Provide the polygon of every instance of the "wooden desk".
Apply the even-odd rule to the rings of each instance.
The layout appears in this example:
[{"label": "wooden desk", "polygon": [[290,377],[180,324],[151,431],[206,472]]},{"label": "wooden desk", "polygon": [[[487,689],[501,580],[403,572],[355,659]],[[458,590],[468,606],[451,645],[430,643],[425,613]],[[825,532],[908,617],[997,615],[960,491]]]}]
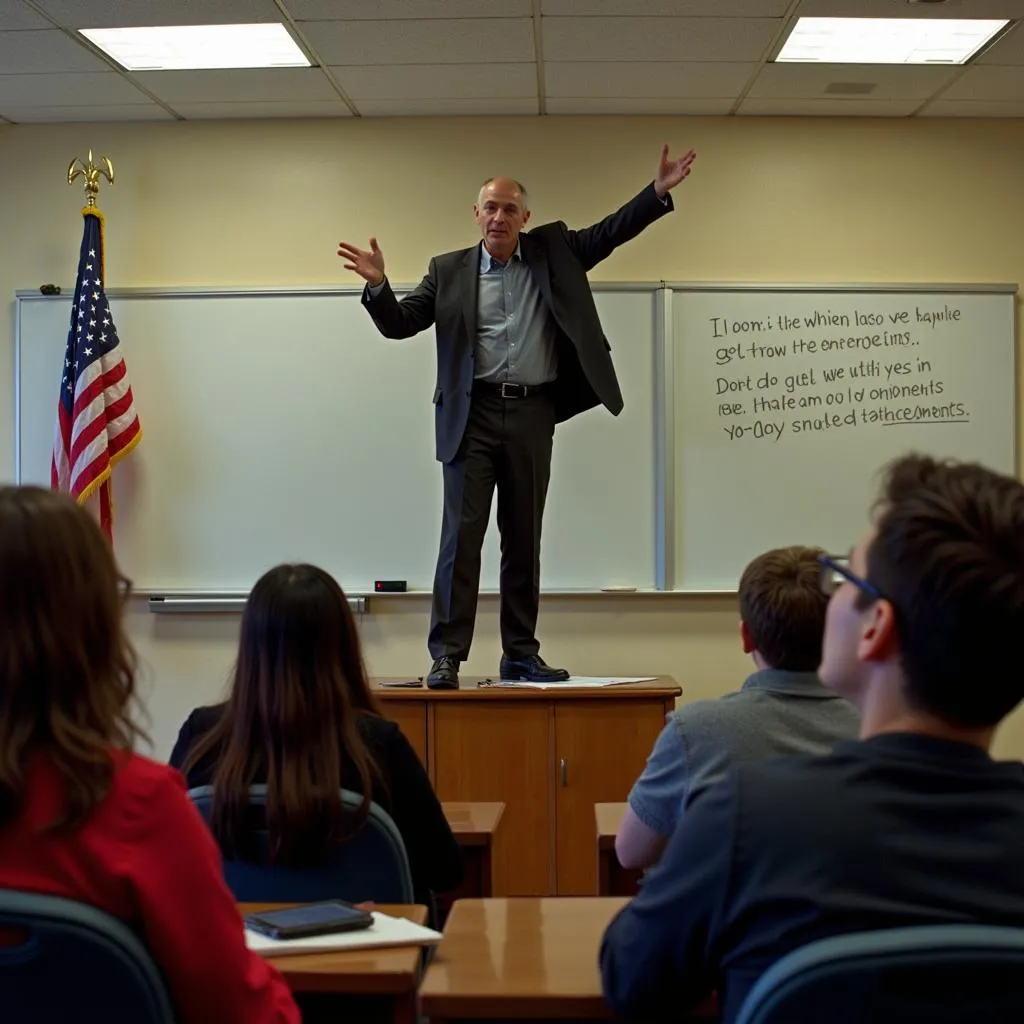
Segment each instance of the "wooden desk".
[{"label": "wooden desk", "polygon": [[502,829],[509,838],[494,854],[494,892],[503,895],[594,895],[598,890],[597,864],[594,855],[593,804],[625,799],[681,690],[672,677],[662,676],[650,682],[594,689],[477,688],[475,678],[463,678],[460,690],[388,689],[375,685],[385,713],[397,723],[420,755],[441,801],[499,801],[505,804]]},{"label": "wooden desk", "polygon": [[533,898],[459,901],[453,908],[441,943],[421,986],[421,1008],[434,1024],[439,1021],[464,1019],[609,1018],[611,1014],[602,997],[598,965],[599,942],[610,919],[627,900],[619,898]]},{"label": "wooden desk", "polygon": [[622,803],[598,803],[594,806],[597,838],[598,884],[598,894],[602,896],[634,896],[637,892],[643,871],[624,868],[618,860],[615,848],[615,840],[628,804]]},{"label": "wooden desk", "polygon": [[467,802],[449,801],[442,804],[444,814],[463,853],[466,871],[466,877],[462,886],[450,894],[449,903],[459,898],[486,898],[495,895],[494,874],[494,852],[505,807],[503,802]]},{"label": "wooden desk", "polygon": [[[601,938],[612,916],[629,901],[619,897],[595,898],[532,898],[459,901],[453,908],[441,943],[420,988],[421,1011],[434,1024],[467,1019],[502,1022],[574,1019],[605,1020],[613,1016],[603,998],[598,963]],[[719,1009],[713,996],[688,1014],[680,1012],[679,1020],[717,1018]]]},{"label": "wooden desk", "polygon": [[[421,958],[421,947],[407,947],[293,955],[267,958],[282,974],[296,996],[317,995],[365,997],[359,1006],[365,1007],[369,1003],[375,1008],[386,1007],[388,1017],[398,1024],[417,1024],[417,995]],[[381,904],[377,907],[383,913],[406,918],[418,924],[426,924],[427,908],[422,906]],[[256,903],[240,903],[238,908],[241,915],[279,908],[290,904]]]}]

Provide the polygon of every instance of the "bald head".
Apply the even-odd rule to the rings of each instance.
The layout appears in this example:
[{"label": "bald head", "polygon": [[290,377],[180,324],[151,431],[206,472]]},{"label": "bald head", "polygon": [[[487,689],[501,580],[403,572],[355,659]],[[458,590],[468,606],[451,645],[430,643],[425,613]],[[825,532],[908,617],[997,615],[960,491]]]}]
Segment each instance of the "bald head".
[{"label": "bald head", "polygon": [[514,179],[506,177],[494,177],[485,181],[481,188],[474,209],[474,216],[481,230],[485,247],[490,254],[505,263],[516,250],[520,232],[530,218],[526,188]]},{"label": "bald head", "polygon": [[478,198],[478,207],[483,205],[485,192],[492,192],[496,191],[502,194],[518,193],[523,210],[528,212],[529,208],[528,193],[526,187],[518,180],[502,176],[489,178],[482,184]]}]

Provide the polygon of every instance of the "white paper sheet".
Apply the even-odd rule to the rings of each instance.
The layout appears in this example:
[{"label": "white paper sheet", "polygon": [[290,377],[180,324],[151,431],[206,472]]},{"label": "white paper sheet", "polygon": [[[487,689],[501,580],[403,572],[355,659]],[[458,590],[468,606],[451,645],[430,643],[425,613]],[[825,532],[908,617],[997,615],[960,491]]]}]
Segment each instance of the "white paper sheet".
[{"label": "white paper sheet", "polygon": [[657,677],[584,677],[570,676],[569,680],[553,682],[497,681],[488,685],[505,687],[551,689],[568,688],[597,688],[621,684],[653,681]]},{"label": "white paper sheet", "polygon": [[388,947],[433,945],[441,941],[441,933],[414,923],[406,919],[393,917],[374,911],[373,923],[368,929],[287,940],[277,940],[246,929],[245,936],[248,948],[264,956],[271,956]]}]

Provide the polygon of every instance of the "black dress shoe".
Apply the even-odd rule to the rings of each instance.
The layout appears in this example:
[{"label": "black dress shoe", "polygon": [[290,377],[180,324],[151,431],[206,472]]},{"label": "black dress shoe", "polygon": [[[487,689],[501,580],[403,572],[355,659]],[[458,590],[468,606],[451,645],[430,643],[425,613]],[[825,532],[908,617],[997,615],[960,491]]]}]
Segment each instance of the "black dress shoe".
[{"label": "black dress shoe", "polygon": [[533,655],[522,659],[513,659],[506,656],[502,657],[499,668],[500,679],[511,681],[547,682],[559,682],[568,680],[570,675],[566,669],[549,667],[539,655]]},{"label": "black dress shoe", "polygon": [[434,660],[433,664],[426,678],[426,683],[429,689],[459,689],[458,660],[449,656],[444,656]]}]

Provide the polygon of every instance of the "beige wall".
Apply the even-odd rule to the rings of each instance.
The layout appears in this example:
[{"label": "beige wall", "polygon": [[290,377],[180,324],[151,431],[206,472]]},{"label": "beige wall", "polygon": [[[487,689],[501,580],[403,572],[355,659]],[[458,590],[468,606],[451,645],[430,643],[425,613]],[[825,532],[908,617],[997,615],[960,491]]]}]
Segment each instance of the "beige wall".
[{"label": "beige wall", "polygon": [[[492,173],[508,173],[527,181],[537,221],[556,218],[583,225],[603,215],[650,179],[661,140],[701,151],[695,173],[678,194],[681,211],[608,260],[592,276],[608,280],[1024,282],[1024,123],[783,119],[551,118],[547,119],[328,121],[0,128],[2,166],[0,284],[7,314],[0,322],[0,480],[13,474],[13,297],[15,290],[71,281],[80,234],[79,193],[62,184],[68,161],[90,148],[113,159],[119,181],[101,197],[108,220],[108,276],[113,286],[331,283],[346,280],[334,254],[336,240],[378,234],[393,280],[416,281],[433,253],[472,242],[470,208],[476,183]],[[748,667],[736,644],[735,603],[728,599],[611,597],[547,601],[541,615],[545,656],[578,672],[674,673],[691,700],[733,689]],[[219,694],[231,663],[236,617],[160,619],[138,607],[130,614],[131,629],[148,665],[145,685],[157,753],[166,756],[185,711]],[[426,600],[394,600],[362,623],[370,669],[383,675],[425,672]],[[485,598],[470,672],[493,672],[498,653],[495,601]],[[1024,715],[1007,725],[998,745],[1002,755],[1024,756]]]}]

